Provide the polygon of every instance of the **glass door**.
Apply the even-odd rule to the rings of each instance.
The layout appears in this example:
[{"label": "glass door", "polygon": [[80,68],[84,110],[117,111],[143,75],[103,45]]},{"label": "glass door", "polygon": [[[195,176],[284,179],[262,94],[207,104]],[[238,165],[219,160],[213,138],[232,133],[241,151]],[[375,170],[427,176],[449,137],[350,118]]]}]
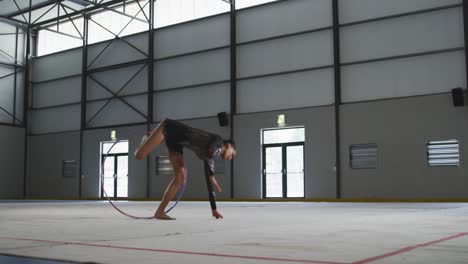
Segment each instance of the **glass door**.
[{"label": "glass door", "polygon": [[117,156],[117,166],[115,171],[116,173],[116,180],[115,185],[117,190],[116,197],[128,197],[128,156],[124,155],[126,156]]},{"label": "glass door", "polygon": [[268,144],[263,146],[263,176],[264,198],[304,198],[304,142],[296,142],[294,143]]},{"label": "glass door", "polygon": [[296,146],[286,146],[286,169],[287,192],[286,196],[290,198],[295,197],[299,198],[300,197],[304,197],[304,145],[298,145]]},{"label": "glass door", "polygon": [[[128,197],[128,141],[120,141],[116,143],[112,141],[113,142],[101,142],[101,163],[103,167],[104,175],[102,184],[108,197],[113,198],[124,198]],[[104,192],[105,191],[101,190],[101,197],[104,197]],[[103,164],[102,161],[106,158]]]},{"label": "glass door", "polygon": [[266,197],[283,197],[283,168],[282,147],[281,146],[277,147],[265,147],[264,152],[264,192]]},{"label": "glass door", "polygon": [[[104,164],[104,171],[103,184],[102,182],[105,191],[108,197],[114,197],[115,190],[114,186],[115,178],[115,157],[113,156],[109,156],[105,159]],[[101,195],[101,197],[104,197],[104,194],[102,190]]]}]

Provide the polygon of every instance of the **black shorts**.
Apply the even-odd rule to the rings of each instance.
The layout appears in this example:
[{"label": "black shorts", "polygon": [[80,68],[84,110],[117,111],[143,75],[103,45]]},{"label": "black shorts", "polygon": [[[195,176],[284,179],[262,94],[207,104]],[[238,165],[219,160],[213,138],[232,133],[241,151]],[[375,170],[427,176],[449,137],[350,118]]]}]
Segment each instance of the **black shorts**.
[{"label": "black shorts", "polygon": [[165,137],[165,141],[169,152],[171,152],[179,155],[183,155],[183,146],[181,143],[188,140],[187,134],[190,128],[189,127],[178,122],[170,119],[166,119],[163,124],[163,133]]}]

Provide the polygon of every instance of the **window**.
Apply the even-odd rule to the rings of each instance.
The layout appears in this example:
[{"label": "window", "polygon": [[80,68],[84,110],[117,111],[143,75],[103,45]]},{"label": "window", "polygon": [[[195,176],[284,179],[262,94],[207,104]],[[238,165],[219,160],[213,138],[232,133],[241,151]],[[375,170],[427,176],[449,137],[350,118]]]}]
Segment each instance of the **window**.
[{"label": "window", "polygon": [[430,141],[427,145],[427,157],[428,165],[432,167],[437,166],[459,166],[460,162],[459,151],[459,144],[458,140],[444,140],[440,141]]},{"label": "window", "polygon": [[230,5],[222,0],[159,0],[155,2],[155,15],[154,19],[155,23],[155,28],[157,28],[180,23],[205,17],[223,13],[230,11]]},{"label": "window", "polygon": [[378,148],[377,144],[358,144],[350,146],[350,165],[352,169],[373,169],[377,168],[378,154]]},{"label": "window", "polygon": [[277,1],[278,0],[236,0],[236,9],[240,9],[249,7],[259,5],[266,3]]},{"label": "window", "polygon": [[[113,39],[117,36],[121,37],[149,30],[149,23],[148,21],[150,13],[150,1],[133,2],[128,1],[116,6],[94,14],[90,18],[88,26],[88,44],[90,44]],[[159,28],[210,16],[229,12],[231,7],[227,0],[160,0],[155,1],[154,12],[154,27]],[[73,19],[73,23],[68,19],[49,27],[39,30],[38,35],[38,46],[37,55],[41,56],[65,50],[79,47],[83,45],[82,34],[83,36],[83,17]],[[276,1],[278,0],[236,0],[236,9],[240,9]],[[67,1],[63,8],[65,8],[69,14],[84,7],[80,4],[76,4],[71,1]],[[35,12],[32,21],[39,17],[47,11],[49,7],[39,10],[42,12]],[[50,16],[56,13],[55,9],[46,14],[46,16],[38,21],[51,18]],[[109,0],[104,0],[99,3],[111,1]],[[62,8],[58,12],[64,12]]]},{"label": "window", "polygon": [[275,129],[267,130],[263,130],[263,144],[274,144],[292,142],[304,142],[305,140],[305,136],[304,129],[303,127],[299,128],[296,128],[292,127],[294,128]]},{"label": "window", "polygon": [[69,21],[65,21],[55,25],[39,30],[38,35],[37,51],[37,55],[40,56],[49,54],[82,46],[83,42],[82,38],[83,18],[73,19],[73,22]]},{"label": "window", "polygon": [[[149,13],[149,1],[143,1],[139,5],[135,3],[127,4],[117,7],[92,15],[89,21],[88,43],[90,44],[112,39],[118,36],[120,37],[140,32],[147,31],[149,28],[147,20]],[[142,9],[139,9],[141,5]]]},{"label": "window", "polygon": [[117,143],[118,144],[114,144],[115,142],[114,141],[108,142],[103,142],[102,147],[103,147],[102,152],[102,154],[113,154],[124,153],[128,153],[129,150],[128,141],[124,140],[122,140]]}]

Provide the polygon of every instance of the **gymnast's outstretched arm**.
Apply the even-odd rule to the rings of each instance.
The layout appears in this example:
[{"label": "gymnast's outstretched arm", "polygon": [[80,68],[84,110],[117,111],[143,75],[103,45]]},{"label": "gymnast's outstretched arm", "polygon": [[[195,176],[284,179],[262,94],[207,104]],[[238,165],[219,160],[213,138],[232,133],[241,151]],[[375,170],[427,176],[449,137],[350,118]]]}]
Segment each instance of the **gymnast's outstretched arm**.
[{"label": "gymnast's outstretched arm", "polygon": [[214,184],[218,192],[221,192],[222,190],[218,184],[213,174],[214,174],[208,163],[205,160],[204,164],[205,174],[205,178],[208,190],[211,209],[212,209],[212,216],[216,218],[216,219],[223,218],[223,217],[217,210],[215,195],[215,194],[213,186]]}]

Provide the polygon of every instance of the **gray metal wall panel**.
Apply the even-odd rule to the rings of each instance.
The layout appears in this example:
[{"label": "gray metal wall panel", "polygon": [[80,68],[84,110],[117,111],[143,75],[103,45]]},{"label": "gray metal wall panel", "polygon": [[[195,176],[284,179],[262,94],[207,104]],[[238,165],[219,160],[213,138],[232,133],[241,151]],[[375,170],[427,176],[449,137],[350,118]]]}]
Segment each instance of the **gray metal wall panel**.
[{"label": "gray metal wall panel", "polygon": [[[89,127],[94,127],[114,125],[133,123],[145,122],[147,120],[142,116],[140,115],[130,107],[117,99],[113,99],[97,116],[97,117],[93,119],[89,125]],[[125,100],[140,111],[146,114],[147,110],[147,100],[146,96],[133,96],[124,98]],[[107,101],[94,102],[87,104],[87,120],[88,122]]]},{"label": "gray metal wall panel", "polygon": [[[13,112],[14,90],[14,75],[0,79],[0,106],[7,111],[12,114]],[[12,118],[2,110],[0,108],[0,122],[8,123],[12,122]],[[14,72],[14,68],[4,67],[0,67],[0,77]]]},{"label": "gray metal wall panel", "polygon": [[129,140],[129,162],[128,171],[129,175],[128,192],[130,198],[146,198],[146,189],[148,184],[146,175],[147,167],[146,161],[137,160],[133,157],[133,153],[141,141],[141,138],[147,129],[146,126],[137,126],[135,127],[122,127],[110,129],[105,129],[84,131],[83,138],[83,157],[82,194],[84,198],[100,198],[100,156],[101,152],[100,147],[101,142],[110,141],[111,130],[116,130],[117,136],[119,140]]},{"label": "gray metal wall panel", "polygon": [[237,11],[237,41],[242,42],[275,36],[318,28],[327,27],[332,25],[332,2],[327,0],[316,0],[312,1],[306,0],[296,0],[292,1],[284,1],[257,8],[242,10]]},{"label": "gray metal wall panel", "polygon": [[420,10],[462,3],[462,0],[410,0],[412,1],[404,0],[394,0],[390,1],[386,0],[339,0],[340,23],[347,23],[362,20],[398,14],[408,12],[412,12]]},{"label": "gray metal wall panel", "polygon": [[2,110],[0,110],[0,122],[5,123],[9,123],[10,125],[13,121],[12,122],[12,117],[6,113]]},{"label": "gray metal wall panel", "polygon": [[13,123],[13,119],[10,115],[6,113],[2,110],[0,110],[0,122],[3,123],[11,124]]},{"label": "gray metal wall panel", "polygon": [[344,102],[348,102],[396,97],[400,97],[417,95],[446,92],[456,87],[466,87],[466,79],[464,55],[463,51],[452,52],[387,61],[385,61],[347,66],[342,68],[342,97]]},{"label": "gray metal wall panel", "polygon": [[453,8],[446,10],[422,14],[377,22],[362,24],[341,29],[341,58],[342,62],[350,62],[392,56],[459,47],[464,47],[463,22],[462,8]]},{"label": "gray metal wall panel", "polygon": [[[88,51],[88,65],[91,68],[97,68],[112,65],[138,60],[145,59],[147,58],[147,56],[138,51],[120,39],[116,39],[105,49],[110,41],[103,42],[89,46]],[[143,52],[148,54],[148,36],[147,32],[146,34],[139,34],[123,38],[128,42]],[[98,56],[104,49],[104,52],[98,58]]]},{"label": "gray metal wall panel", "polygon": [[[16,36],[14,35],[0,35],[0,50],[3,52],[0,52],[0,61],[14,63],[15,52],[16,46],[15,44],[16,40]],[[6,24],[2,22],[0,25],[0,33],[15,33],[16,31],[16,27]]]},{"label": "gray metal wall panel", "polygon": [[1,42],[0,48],[1,52],[0,53],[0,61],[3,62],[11,63],[15,63],[15,47],[16,49],[15,42],[15,36],[13,35],[0,35],[0,44]]},{"label": "gray metal wall panel", "polygon": [[53,198],[78,198],[79,183],[78,172],[76,177],[72,178],[62,178],[62,160],[76,160],[79,168],[80,156],[80,136],[79,132],[70,132],[68,133],[61,133],[45,135],[31,136],[28,137],[28,197]]},{"label": "gray metal wall panel", "polygon": [[182,119],[202,117],[213,116],[220,112],[229,112],[230,106],[230,88],[229,83],[223,83],[223,84],[204,86],[194,88],[156,93],[154,101],[155,101],[154,115],[157,121],[165,118]]},{"label": "gray metal wall panel", "polygon": [[5,199],[17,199],[22,197],[23,187],[24,163],[24,154],[25,130],[22,128],[17,128],[4,126],[0,126],[0,172],[0,198]]},{"label": "gray metal wall panel", "polygon": [[14,33],[16,29],[16,27],[12,25],[5,23],[1,23],[0,26],[0,30],[5,33]]},{"label": "gray metal wall panel", "polygon": [[19,29],[18,42],[18,58],[20,58],[20,61],[22,62],[26,61],[23,59],[25,58],[26,48],[26,34],[25,30]]},{"label": "gray metal wall panel", "polygon": [[23,106],[24,100],[24,72],[20,72],[22,73],[17,73],[17,77],[16,104],[16,115],[18,120],[22,121],[23,120],[24,104]]},{"label": "gray metal wall panel", "polygon": [[155,75],[154,74],[155,89],[158,90],[190,85],[201,84],[211,82],[229,80],[230,69],[229,62],[229,49],[223,49],[209,52],[160,61],[156,62],[154,67]]},{"label": "gray metal wall panel", "polygon": [[[148,92],[148,79],[147,81],[148,71],[145,65],[136,65],[128,67],[102,72],[95,73],[90,75],[95,79],[102,84],[115,93],[116,93],[125,85],[125,88],[118,95],[126,95],[144,92]],[[87,95],[88,100],[111,97],[113,95],[100,85],[90,78],[88,78]],[[136,73],[137,75],[132,79],[132,78]]]},{"label": "gray metal wall panel", "polygon": [[220,16],[216,16],[212,18],[195,21],[157,30],[156,29],[155,36],[154,46],[156,58],[166,57],[195,51],[229,45],[229,31],[230,27],[229,20],[229,15],[224,15]]},{"label": "gray metal wall panel", "polygon": [[312,71],[262,78],[252,79],[238,82],[237,93],[237,109],[239,113],[243,113],[283,109],[305,107],[321,105],[328,105],[334,103],[334,82],[332,69],[324,69],[322,70]]},{"label": "gray metal wall panel", "polygon": [[80,102],[81,98],[81,77],[75,77],[56,81],[37,84],[33,86],[32,98],[33,106],[36,107],[42,107],[51,106],[69,103],[73,103]]},{"label": "gray metal wall panel", "polygon": [[[466,153],[468,149],[467,143],[468,127],[467,111],[466,107],[453,107],[451,94],[438,95],[345,105],[341,107],[342,119],[342,139],[343,197],[348,198],[458,198],[467,197],[468,173],[467,168],[468,156],[461,154],[460,167],[428,167],[426,157],[426,144],[432,140],[456,139],[460,140],[460,153]],[[358,143],[377,143],[379,148],[379,159],[377,169],[367,170],[351,170],[349,164],[349,145]]]},{"label": "gray metal wall panel", "polygon": [[325,31],[309,34],[296,36],[269,41],[240,46],[238,49],[237,67],[238,77],[244,77],[308,68],[333,64],[332,35],[332,31]]},{"label": "gray metal wall panel", "polygon": [[[148,111],[147,102],[147,95],[145,94],[146,95],[133,96],[129,96],[124,98],[125,101],[137,109],[142,113],[145,115],[147,115],[147,109]],[[138,115],[139,118],[144,118],[140,115]]]},{"label": "gray metal wall panel", "polygon": [[82,56],[82,49],[75,49],[73,50],[67,51],[38,58],[34,59],[32,64],[33,66],[32,72],[33,76],[33,81],[37,82],[47,80],[63,77],[79,74],[81,74]]},{"label": "gray metal wall panel", "polygon": [[72,131],[80,129],[80,116],[81,110],[80,105],[72,105],[72,106],[30,111],[30,127],[32,134],[37,134],[57,132]]},{"label": "gray metal wall panel", "polygon": [[[5,65],[0,65],[0,77],[14,72],[14,68],[13,67],[3,66]],[[0,79],[0,81],[1,83],[3,79]]]},{"label": "gray metal wall panel", "polygon": [[289,110],[278,112],[272,112],[235,116],[235,122],[236,126],[234,132],[237,150],[239,154],[234,160],[234,187],[235,193],[234,197],[239,198],[252,198],[257,199],[262,197],[262,190],[261,129],[277,127],[277,114],[285,114],[286,118],[286,122],[288,126],[305,126],[305,169],[304,179],[305,181],[305,198],[335,198],[336,193],[335,158],[334,115],[333,107],[320,107],[314,108],[295,110]]}]

